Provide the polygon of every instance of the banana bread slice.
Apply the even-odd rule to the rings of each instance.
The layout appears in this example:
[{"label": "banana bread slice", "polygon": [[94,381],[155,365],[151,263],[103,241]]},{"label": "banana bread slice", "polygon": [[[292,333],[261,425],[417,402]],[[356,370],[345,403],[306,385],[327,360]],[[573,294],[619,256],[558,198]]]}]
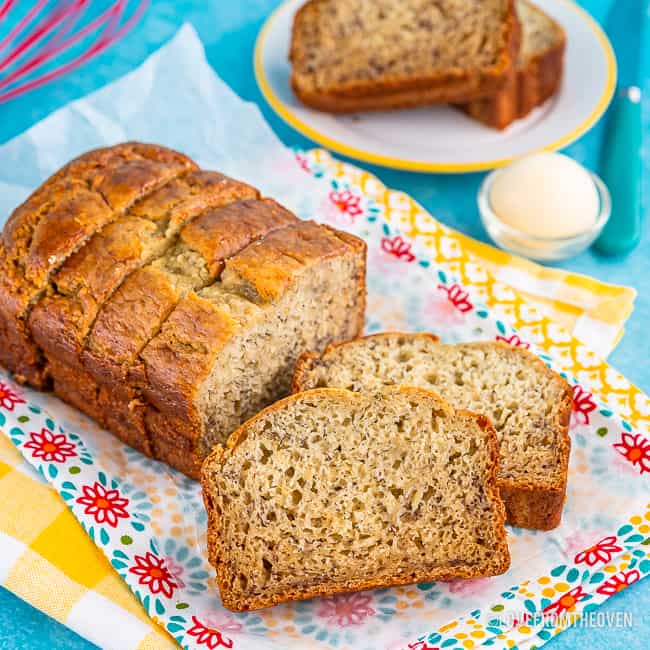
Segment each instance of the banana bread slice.
[{"label": "banana bread slice", "polygon": [[516,119],[524,117],[556,93],[562,83],[566,37],[564,31],[558,23],[539,8],[526,0],[517,0],[516,8],[521,26],[522,36],[521,46],[515,66],[506,85],[492,96],[477,100],[464,105],[463,109],[470,115],[489,126],[503,130]]},{"label": "banana bread slice", "polygon": [[415,106],[433,103],[462,102],[493,94],[505,83],[516,56],[517,28],[513,0],[358,0],[309,0],[294,17],[290,54],[292,69],[291,84],[296,95],[304,104],[333,113]]},{"label": "banana bread slice", "polygon": [[43,359],[32,338],[26,322],[32,307],[48,289],[52,274],[97,231],[124,213],[134,202],[180,174],[196,168],[195,164],[184,155],[159,146],[136,143],[128,143],[87,153],[65,166],[49,179],[12,213],[3,230],[0,246],[0,362],[14,373],[17,380],[42,388],[46,383]]},{"label": "banana bread slice", "polygon": [[321,355],[304,355],[297,364],[293,385],[294,392],[321,386],[361,391],[374,390],[388,384],[407,384],[435,390],[457,408],[463,408],[489,416],[496,429],[500,452],[498,482],[506,508],[508,524],[546,531],[559,525],[565,496],[570,446],[568,426],[572,405],[572,392],[568,383],[527,350],[498,342],[484,342],[448,345],[438,343],[432,335],[387,333],[367,337],[330,347]]},{"label": "banana bread slice", "polygon": [[200,464],[215,443],[223,443],[234,429],[261,409],[289,392],[293,368],[299,355],[312,348],[323,350],[329,343],[358,335],[363,327],[365,303],[365,243],[358,238],[312,222],[299,222],[271,234],[226,261],[221,281],[181,301],[158,334],[142,352],[144,393],[149,405],[147,423],[155,456],[197,478]]},{"label": "banana bread slice", "polygon": [[257,609],[285,601],[415,582],[498,575],[509,567],[503,508],[496,485],[497,455],[495,433],[487,417],[455,410],[431,391],[416,388],[392,386],[376,392],[356,393],[344,390],[318,389],[291,396],[269,407],[231,434],[225,447],[218,446],[204,462],[201,473],[204,498],[208,514],[208,556],[216,570],[223,605],[236,612]]}]

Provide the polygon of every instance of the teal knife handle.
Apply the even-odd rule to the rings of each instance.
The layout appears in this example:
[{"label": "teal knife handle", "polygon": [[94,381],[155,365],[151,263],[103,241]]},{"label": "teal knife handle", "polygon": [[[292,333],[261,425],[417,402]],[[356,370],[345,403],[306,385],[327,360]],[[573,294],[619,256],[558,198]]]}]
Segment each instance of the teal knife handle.
[{"label": "teal knife handle", "polygon": [[601,253],[607,255],[619,255],[629,252],[638,244],[641,234],[641,188],[642,168],[640,151],[642,139],[642,130],[640,92],[637,87],[627,88],[616,98],[607,123],[601,152],[600,169],[602,179],[610,191],[612,203],[612,214],[595,244],[595,248]]}]

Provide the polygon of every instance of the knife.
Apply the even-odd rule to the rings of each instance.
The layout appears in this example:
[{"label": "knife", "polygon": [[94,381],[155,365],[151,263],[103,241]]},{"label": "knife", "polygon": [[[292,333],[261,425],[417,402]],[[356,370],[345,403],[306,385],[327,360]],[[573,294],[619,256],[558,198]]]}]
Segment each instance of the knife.
[{"label": "knife", "polygon": [[621,255],[630,251],[638,244],[641,233],[641,186],[642,168],[640,151],[642,140],[641,90],[639,81],[641,48],[644,28],[647,21],[647,0],[626,0],[622,2],[613,0],[606,24],[606,30],[613,44],[617,58],[619,73],[617,91],[606,120],[600,157],[600,175],[610,191],[612,202],[612,215],[595,244],[596,250],[605,255]]}]

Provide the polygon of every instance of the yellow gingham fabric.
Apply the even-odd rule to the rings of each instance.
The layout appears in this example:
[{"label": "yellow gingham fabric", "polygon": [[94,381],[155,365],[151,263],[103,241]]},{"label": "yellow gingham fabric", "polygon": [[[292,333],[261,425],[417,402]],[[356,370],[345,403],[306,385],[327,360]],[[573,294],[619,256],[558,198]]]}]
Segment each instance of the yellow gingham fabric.
[{"label": "yellow gingham fabric", "polygon": [[[386,218],[421,245],[431,250],[434,261],[462,260],[463,283],[473,288],[489,306],[502,313],[531,340],[536,341],[563,362],[568,372],[587,378],[600,399],[609,403],[634,425],[650,430],[650,414],[646,397],[595,356],[585,356],[583,346],[552,322],[556,320],[576,335],[581,329],[598,332],[593,346],[604,356],[616,344],[625,320],[631,311],[635,294],[631,289],[604,284],[587,277],[541,267],[465,237],[441,225],[405,194],[389,190],[367,172],[335,161],[323,150],[311,154],[342,178],[360,187],[385,208]],[[147,616],[141,606],[65,506],[64,502],[22,458],[8,438],[0,437],[0,583],[28,602],[102,647],[124,650],[174,648],[176,643]]]},{"label": "yellow gingham fabric", "polygon": [[553,267],[545,267],[470,238],[459,233],[454,233],[470,256],[496,279],[516,290],[529,303],[554,322],[560,325],[605,359],[624,334],[624,323],[632,313],[636,292],[633,288],[605,283],[587,276],[569,272]]},{"label": "yellow gingham fabric", "polygon": [[163,650],[177,647],[164,630],[149,619],[142,607],[110,565],[108,561],[83,530],[58,494],[46,484],[21,455],[6,436],[0,434],[0,583],[25,601],[102,647],[118,650]]}]

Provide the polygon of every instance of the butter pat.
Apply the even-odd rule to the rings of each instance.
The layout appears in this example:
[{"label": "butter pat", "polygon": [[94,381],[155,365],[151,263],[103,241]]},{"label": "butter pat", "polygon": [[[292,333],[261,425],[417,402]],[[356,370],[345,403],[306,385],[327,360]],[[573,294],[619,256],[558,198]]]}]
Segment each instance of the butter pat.
[{"label": "butter pat", "polygon": [[521,158],[499,172],[494,178],[489,197],[490,206],[494,214],[505,224],[530,236],[549,239],[571,237],[588,231],[595,225],[600,209],[599,193],[588,171],[581,165],[565,155],[551,152],[540,152]]}]

